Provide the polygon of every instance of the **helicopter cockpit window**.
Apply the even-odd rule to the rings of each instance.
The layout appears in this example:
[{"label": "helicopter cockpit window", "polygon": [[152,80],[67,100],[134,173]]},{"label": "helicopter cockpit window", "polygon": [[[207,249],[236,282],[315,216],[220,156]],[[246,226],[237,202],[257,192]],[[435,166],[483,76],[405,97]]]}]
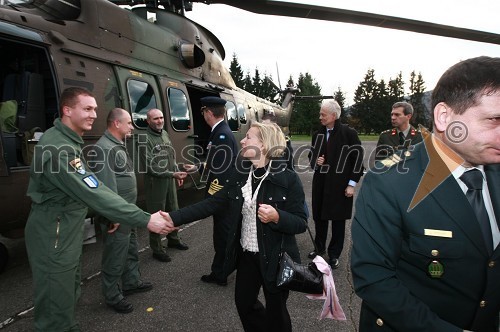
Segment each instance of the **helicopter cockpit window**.
[{"label": "helicopter cockpit window", "polygon": [[190,121],[191,121],[188,107],[187,98],[183,91],[175,88],[168,88],[167,92],[170,110],[170,121],[172,126],[174,130],[181,131],[188,131],[190,127]]},{"label": "helicopter cockpit window", "polygon": [[240,104],[238,104],[237,107],[238,117],[241,124],[245,124],[247,123],[247,119],[244,105]]},{"label": "helicopter cockpit window", "polygon": [[228,124],[232,131],[237,131],[239,130],[239,126],[238,115],[235,104],[231,101],[227,101],[226,104],[226,108],[227,120]]},{"label": "helicopter cockpit window", "polygon": [[139,128],[147,128],[148,125],[146,119],[148,110],[154,108],[158,108],[156,98],[152,86],[145,82],[136,80],[129,80],[127,83],[127,88],[128,90],[132,117],[134,124]]}]

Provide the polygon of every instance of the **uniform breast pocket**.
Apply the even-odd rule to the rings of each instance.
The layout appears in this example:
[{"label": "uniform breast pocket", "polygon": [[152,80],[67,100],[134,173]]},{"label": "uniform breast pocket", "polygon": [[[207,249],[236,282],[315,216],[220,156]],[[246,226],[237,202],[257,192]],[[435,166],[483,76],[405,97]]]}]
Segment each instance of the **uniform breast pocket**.
[{"label": "uniform breast pocket", "polygon": [[408,255],[410,255],[409,259],[415,263],[419,264],[422,269],[428,269],[429,265],[431,261],[436,261],[441,263],[445,263],[450,260],[454,260],[460,258],[464,255],[464,247],[462,241],[452,238],[448,238],[434,237],[415,234],[410,234],[409,241],[409,250]]}]

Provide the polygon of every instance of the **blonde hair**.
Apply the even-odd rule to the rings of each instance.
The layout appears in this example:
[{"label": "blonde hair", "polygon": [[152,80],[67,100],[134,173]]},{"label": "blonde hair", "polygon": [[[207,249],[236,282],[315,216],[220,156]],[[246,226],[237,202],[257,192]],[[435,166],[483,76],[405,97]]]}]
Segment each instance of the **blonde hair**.
[{"label": "blonde hair", "polygon": [[274,123],[266,123],[252,122],[251,127],[256,127],[259,131],[258,137],[262,142],[264,146],[264,153],[267,158],[280,157],[283,155],[286,145],[285,136],[278,125]]}]

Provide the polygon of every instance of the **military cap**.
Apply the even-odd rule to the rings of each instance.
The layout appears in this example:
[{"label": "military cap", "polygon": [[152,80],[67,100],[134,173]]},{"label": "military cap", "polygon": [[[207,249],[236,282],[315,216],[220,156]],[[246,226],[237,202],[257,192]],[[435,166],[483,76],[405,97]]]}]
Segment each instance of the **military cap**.
[{"label": "military cap", "polygon": [[225,106],[226,102],[227,101],[223,99],[218,97],[212,96],[201,97],[200,99],[202,106],[210,107],[211,106]]}]

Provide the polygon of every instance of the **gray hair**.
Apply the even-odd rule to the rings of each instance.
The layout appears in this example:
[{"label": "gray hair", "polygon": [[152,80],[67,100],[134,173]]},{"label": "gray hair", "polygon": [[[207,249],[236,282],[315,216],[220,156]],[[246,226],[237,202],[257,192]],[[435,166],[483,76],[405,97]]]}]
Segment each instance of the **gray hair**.
[{"label": "gray hair", "polygon": [[336,119],[340,119],[341,113],[341,108],[337,101],[333,99],[323,99],[321,103],[321,108],[326,110],[331,113],[336,113]]},{"label": "gray hair", "polygon": [[399,107],[403,107],[404,111],[404,115],[413,114],[414,110],[413,111],[413,107],[410,103],[406,102],[397,102],[393,104],[392,109],[399,108]]}]

